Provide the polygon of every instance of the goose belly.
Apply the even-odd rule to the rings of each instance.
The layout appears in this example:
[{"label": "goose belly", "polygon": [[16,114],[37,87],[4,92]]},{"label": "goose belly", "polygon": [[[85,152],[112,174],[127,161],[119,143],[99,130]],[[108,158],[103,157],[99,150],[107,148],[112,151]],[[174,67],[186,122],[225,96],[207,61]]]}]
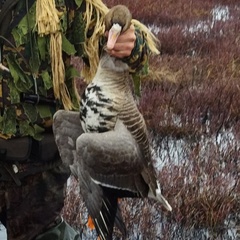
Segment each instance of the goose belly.
[{"label": "goose belly", "polygon": [[80,104],[80,119],[82,127],[85,132],[105,132],[114,129],[117,115],[117,111],[114,106],[115,104],[114,99],[108,94],[100,87],[96,85],[90,84],[86,89],[82,97]]}]

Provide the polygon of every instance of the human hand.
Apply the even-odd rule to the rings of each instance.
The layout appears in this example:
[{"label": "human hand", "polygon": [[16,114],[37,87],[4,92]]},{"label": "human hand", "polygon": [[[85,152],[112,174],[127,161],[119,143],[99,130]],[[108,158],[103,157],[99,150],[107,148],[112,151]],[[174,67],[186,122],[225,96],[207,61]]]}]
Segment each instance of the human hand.
[{"label": "human hand", "polygon": [[[112,56],[119,58],[129,57],[135,45],[136,38],[134,25],[132,23],[129,29],[128,29],[124,32],[120,34],[113,48],[111,49],[109,49],[107,48],[108,53]],[[109,32],[107,30],[106,35],[107,38],[109,33]]]}]

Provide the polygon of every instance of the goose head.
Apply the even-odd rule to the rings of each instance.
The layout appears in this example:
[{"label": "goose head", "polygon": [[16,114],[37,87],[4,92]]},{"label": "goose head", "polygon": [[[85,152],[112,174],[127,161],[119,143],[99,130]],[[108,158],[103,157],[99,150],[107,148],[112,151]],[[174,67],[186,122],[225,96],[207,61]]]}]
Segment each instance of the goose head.
[{"label": "goose head", "polygon": [[117,5],[112,8],[109,11],[106,15],[105,18],[105,27],[108,32],[109,30],[109,35],[107,43],[107,48],[109,49],[113,49],[118,37],[119,37],[120,33],[125,31],[130,27],[131,23],[132,17],[131,13],[127,7],[123,5]]}]

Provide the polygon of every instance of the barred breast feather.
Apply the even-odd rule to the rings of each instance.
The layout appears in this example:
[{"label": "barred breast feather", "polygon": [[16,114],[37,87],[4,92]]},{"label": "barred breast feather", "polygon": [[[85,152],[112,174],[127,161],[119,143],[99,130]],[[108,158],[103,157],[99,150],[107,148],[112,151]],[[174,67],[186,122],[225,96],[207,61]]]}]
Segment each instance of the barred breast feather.
[{"label": "barred breast feather", "polygon": [[[128,81],[127,65],[123,63],[123,69],[120,64],[115,67],[114,66],[115,58],[111,58],[107,53],[101,58],[97,72],[92,82],[87,87],[82,97],[80,104],[80,118],[83,129],[87,132],[103,132],[113,130],[115,126],[118,116],[125,103],[127,90],[126,85],[126,81]],[[112,70],[113,67],[115,71]]]},{"label": "barred breast feather", "polygon": [[82,126],[85,132],[103,132],[111,130],[114,128],[117,116],[117,110],[115,106],[114,100],[109,98],[107,95],[104,95],[104,89],[95,83],[91,83],[86,89],[82,97],[82,100],[80,104],[80,118]]}]

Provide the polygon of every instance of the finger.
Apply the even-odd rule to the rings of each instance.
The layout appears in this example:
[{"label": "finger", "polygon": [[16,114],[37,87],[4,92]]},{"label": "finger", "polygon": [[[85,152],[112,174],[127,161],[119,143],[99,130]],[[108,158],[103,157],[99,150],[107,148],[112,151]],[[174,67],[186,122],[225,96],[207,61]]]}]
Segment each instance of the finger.
[{"label": "finger", "polygon": [[116,43],[113,49],[111,51],[110,49],[110,54],[115,57],[122,58],[122,57],[126,57],[130,56],[133,49],[135,45],[134,41],[129,43]]},{"label": "finger", "polygon": [[132,42],[120,43],[117,42],[112,50],[117,51],[129,51],[131,52],[135,45],[135,42],[131,41]]},{"label": "finger", "polygon": [[122,58],[130,56],[131,52],[132,51],[123,51],[125,50],[119,51],[111,50],[109,53],[110,55],[115,57],[118,58]]},{"label": "finger", "polygon": [[136,38],[134,27],[133,27],[122,33],[120,35],[117,40],[117,43],[128,42],[135,42]]}]

